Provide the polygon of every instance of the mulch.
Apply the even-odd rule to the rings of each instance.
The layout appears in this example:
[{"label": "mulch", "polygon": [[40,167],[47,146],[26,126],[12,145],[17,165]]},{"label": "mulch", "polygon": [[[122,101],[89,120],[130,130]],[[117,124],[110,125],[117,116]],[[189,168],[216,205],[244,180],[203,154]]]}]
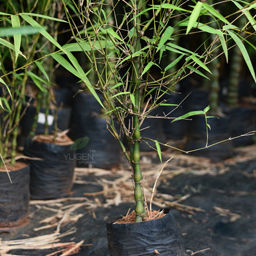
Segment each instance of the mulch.
[{"label": "mulch", "polygon": [[[171,209],[179,227],[185,246],[188,255],[231,256],[249,256],[256,255],[256,145],[236,149],[234,157],[214,164],[208,159],[201,157],[195,157],[171,151],[164,152],[162,164],[156,152],[142,153],[143,188],[145,197],[148,203],[148,208],[154,210],[165,208]],[[107,256],[106,222],[118,216],[126,216],[128,211],[134,210],[133,187],[130,167],[126,163],[123,158],[121,167],[112,171],[93,168],[76,168],[72,197],[49,200],[30,200],[30,222],[25,226],[9,229],[0,229],[0,256],[31,255],[51,256],[78,255]]]}]

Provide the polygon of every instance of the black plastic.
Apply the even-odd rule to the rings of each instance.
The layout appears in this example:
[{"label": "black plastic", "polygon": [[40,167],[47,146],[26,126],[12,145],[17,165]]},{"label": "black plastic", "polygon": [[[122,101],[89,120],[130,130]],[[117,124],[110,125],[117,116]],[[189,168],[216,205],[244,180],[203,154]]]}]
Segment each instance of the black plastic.
[{"label": "black plastic", "polygon": [[[84,119],[93,113],[100,114],[101,108],[102,108],[95,98],[91,93],[85,92],[80,92],[75,95],[72,102],[72,111],[70,121],[70,131],[69,135],[72,140],[75,140],[79,138],[80,134],[83,134],[84,127],[85,123]],[[102,94],[98,94],[99,98],[103,101],[103,97]]]},{"label": "black plastic", "polygon": [[[117,140],[113,136],[107,129],[106,120],[100,117],[100,113],[102,108],[101,106],[92,94],[87,92],[81,92],[76,95],[73,100],[72,107],[72,112],[70,126],[71,127],[70,136],[74,141],[81,138],[88,137],[90,142],[84,147],[77,150],[77,167],[86,167],[91,166],[97,168],[110,169],[119,165],[120,163],[120,146]],[[98,93],[98,97],[103,101],[103,95],[100,93]]]},{"label": "black plastic", "polygon": [[29,207],[29,184],[30,174],[29,176],[30,166],[28,165],[21,169],[14,171],[9,172],[12,182],[11,183],[7,174],[6,171],[1,171],[0,174],[0,217],[0,227],[12,227],[22,225],[28,221]]},{"label": "black plastic", "polygon": [[181,238],[174,218],[170,210],[164,217],[157,219],[149,221],[137,223],[121,224],[113,224],[118,218],[111,221],[106,224],[107,228],[108,244],[108,249],[111,256],[149,256],[157,255],[156,252],[157,252],[162,256],[186,256],[185,251],[183,243]]},{"label": "black plastic", "polygon": [[[36,108],[33,106],[29,106],[27,109],[25,114],[20,121],[21,133],[24,136],[28,136],[32,128],[33,123],[34,121],[34,117],[36,113]],[[66,130],[69,128],[69,124],[71,113],[71,108],[69,107],[64,107],[66,108],[62,108],[58,109],[57,114],[57,128],[62,131]],[[37,123],[37,126],[35,134],[43,134],[44,132],[44,124],[40,123]],[[54,132],[54,125],[55,121],[53,119],[53,123],[50,125],[48,125],[48,129],[50,134]],[[56,112],[56,110],[49,109],[49,115],[55,116]],[[45,109],[41,107],[40,113],[45,113]]]},{"label": "black plastic", "polygon": [[120,146],[118,142],[109,131],[106,127],[106,120],[100,117],[92,115],[91,116],[87,115],[82,119],[78,120],[80,127],[76,134],[77,138],[89,137],[89,141],[87,145],[82,148],[77,150],[77,156],[79,157],[77,160],[77,167],[86,167],[90,166],[98,168],[109,169],[116,167],[120,164]]},{"label": "black plastic", "polygon": [[[187,140],[185,144],[184,149],[187,151],[202,148],[206,146],[206,125],[204,116],[194,116],[191,121],[189,121],[188,129],[187,134]],[[207,121],[211,128],[209,131],[209,136],[208,145],[209,145],[231,138],[231,124],[230,119],[227,115],[226,117],[211,118],[207,120]],[[229,158],[233,155],[233,147],[232,143],[229,139],[228,141],[218,144],[214,146],[197,151],[191,152],[190,154],[197,156],[207,157],[214,161],[218,161],[223,160]]]},{"label": "black plastic", "polygon": [[27,138],[24,150],[24,155],[31,157],[40,158],[44,160],[30,160],[31,169],[30,190],[32,200],[33,199],[50,199],[66,197],[70,195],[73,183],[73,178],[74,170],[76,162],[76,156],[75,151],[70,149],[70,145],[58,145],[50,143],[41,142]]}]

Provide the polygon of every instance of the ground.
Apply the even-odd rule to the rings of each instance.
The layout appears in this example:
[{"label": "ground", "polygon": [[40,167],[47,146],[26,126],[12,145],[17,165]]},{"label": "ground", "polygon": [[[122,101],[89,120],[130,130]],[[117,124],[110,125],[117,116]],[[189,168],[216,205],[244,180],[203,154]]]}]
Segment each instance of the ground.
[{"label": "ground", "polygon": [[[178,225],[188,255],[225,256],[252,256],[256,254],[256,145],[240,148],[236,148],[233,159],[228,159],[222,162],[214,163],[207,159],[168,151],[163,154],[164,160],[174,157],[165,165],[160,163],[156,153],[142,153],[142,166],[144,178],[144,190],[147,201],[150,204],[153,187],[157,179],[157,184],[152,202],[154,209],[166,207],[171,208]],[[32,200],[30,206],[30,221],[27,225],[17,228],[0,230],[0,256],[15,255],[35,255],[39,256],[66,255],[107,256],[107,240],[105,223],[115,217],[126,214],[129,208],[133,209],[131,173],[127,164],[123,162],[121,168],[112,171],[96,169],[76,169],[76,175],[71,198],[42,201]],[[156,178],[160,172],[160,177]]]}]

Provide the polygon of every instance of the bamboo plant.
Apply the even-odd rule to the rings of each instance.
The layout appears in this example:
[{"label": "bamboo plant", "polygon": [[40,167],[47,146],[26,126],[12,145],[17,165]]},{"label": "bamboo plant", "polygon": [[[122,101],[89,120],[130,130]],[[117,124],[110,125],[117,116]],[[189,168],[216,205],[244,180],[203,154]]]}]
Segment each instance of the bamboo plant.
[{"label": "bamboo plant", "polygon": [[[125,7],[122,13],[116,11],[123,1],[109,2],[101,1],[93,2],[89,1],[83,2],[73,0],[66,5],[64,0],[66,17],[73,35],[74,42],[57,48],[63,53],[56,52],[51,55],[61,65],[84,82],[88,88],[105,110],[105,115],[108,115],[107,125],[109,130],[118,141],[133,171],[134,191],[136,222],[143,221],[146,211],[142,186],[142,173],[140,167],[140,143],[149,138],[155,142],[155,148],[161,160],[160,143],[150,138],[141,137],[140,128],[145,118],[150,118],[150,112],[160,106],[166,105],[161,99],[164,94],[170,91],[170,88],[183,78],[195,72],[204,77],[202,70],[206,70],[210,75],[211,72],[207,66],[212,60],[208,57],[217,49],[222,49],[223,54],[227,56],[228,50],[226,40],[232,40],[237,44],[243,55],[254,79],[255,75],[250,60],[243,44],[243,40],[238,36],[239,28],[230,23],[231,13],[228,20],[216,10],[217,5],[210,5],[205,2],[194,1],[194,5],[187,7],[180,1],[173,1],[172,4],[167,1],[150,2],[139,0],[124,1]],[[204,50],[200,41],[196,52],[173,43],[173,34],[180,34],[180,41],[186,40],[186,34],[203,32],[219,37],[216,47],[211,44],[208,49]],[[166,76],[164,71],[162,78],[152,81],[150,70],[152,66],[160,67],[162,56],[169,51],[177,52],[176,60],[161,68],[166,71],[179,62],[181,68]],[[98,79],[98,83],[93,85],[89,78],[89,72],[85,73],[81,65],[72,53],[76,51],[85,54],[90,62]],[[200,22],[200,17],[204,15],[212,16],[218,21],[219,27],[215,28]],[[209,108],[204,110],[189,113],[174,120],[179,120],[197,114],[206,114]],[[176,16],[178,12],[180,22],[171,26],[169,22],[173,17],[174,10]],[[121,139],[123,134],[130,143],[130,151],[128,152]],[[102,103],[97,95],[97,91],[102,92],[106,105]],[[106,4],[112,4],[112,10],[106,15],[105,8]],[[114,125],[115,119],[120,124],[121,135]],[[110,14],[114,16],[114,23],[109,23]],[[99,73],[99,66],[104,62],[104,69]],[[254,5],[245,5],[240,10],[246,6],[249,11]],[[132,117],[130,122],[124,122],[128,116]],[[78,18],[80,24],[75,23],[74,15]],[[247,18],[251,21],[250,13],[246,13]],[[148,14],[149,19],[143,20],[145,14]],[[166,82],[162,82],[164,78],[168,78]],[[99,54],[101,58],[100,64],[98,58]],[[119,71],[125,69],[125,73]],[[116,54],[114,59],[112,53]]]},{"label": "bamboo plant", "polygon": [[1,50],[0,54],[1,60],[1,74],[0,78],[1,86],[1,94],[0,125],[1,129],[0,154],[1,158],[0,165],[5,165],[7,157],[11,165],[15,165],[17,143],[18,129],[20,120],[23,114],[22,107],[25,97],[26,86],[28,79],[34,82],[41,91],[46,92],[41,84],[47,84],[47,80],[41,78],[36,70],[39,69],[41,73],[45,73],[40,61],[46,56],[40,56],[41,46],[39,43],[42,37],[47,38],[47,43],[51,42],[51,35],[46,31],[45,22],[45,16],[47,20],[63,21],[56,18],[50,18],[39,13],[48,9],[52,1],[45,0],[43,1],[30,1],[22,4],[18,1],[3,1],[0,7],[1,8],[0,21],[2,24],[0,43]]}]

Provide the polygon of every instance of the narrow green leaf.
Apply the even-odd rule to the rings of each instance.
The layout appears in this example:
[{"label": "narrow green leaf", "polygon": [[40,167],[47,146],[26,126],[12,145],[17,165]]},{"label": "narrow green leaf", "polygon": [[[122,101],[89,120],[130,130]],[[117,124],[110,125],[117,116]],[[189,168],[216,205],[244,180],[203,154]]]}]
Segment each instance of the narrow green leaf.
[{"label": "narrow green leaf", "polygon": [[143,71],[141,75],[141,77],[154,65],[155,65],[161,69],[160,66],[155,63],[151,61],[146,65],[146,66]]},{"label": "narrow green leaf", "polygon": [[63,67],[69,71],[69,72],[77,77],[79,77],[79,74],[78,73],[72,65],[62,56],[58,53],[54,53],[50,55]]},{"label": "narrow green leaf", "polygon": [[[11,112],[11,109],[8,102],[6,98],[2,97],[0,99],[1,105],[3,109],[8,111],[9,112]],[[6,109],[4,107],[2,103],[3,101],[6,107]]]},{"label": "narrow green leaf", "polygon": [[166,49],[170,51],[181,55],[185,53],[183,52],[182,52],[174,48],[167,46],[166,45]]},{"label": "narrow green leaf", "polygon": [[[17,60],[19,55],[21,43],[21,34],[16,34],[15,36],[14,34],[14,39],[15,55],[15,63]],[[18,28],[19,30],[20,26],[20,21],[18,16],[14,15],[12,15],[11,17],[12,27],[14,28]]]},{"label": "narrow green leaf", "polygon": [[206,78],[206,79],[210,80],[210,78],[209,78],[204,74],[194,67],[190,65],[188,65],[187,68],[188,68],[199,75]]},{"label": "narrow green leaf", "polygon": [[244,45],[240,39],[236,34],[229,30],[228,31],[229,34],[235,42],[239,48],[247,65],[254,80],[256,83],[256,79],[254,69],[248,53]]},{"label": "narrow green leaf", "polygon": [[207,106],[204,110],[203,109],[204,113],[206,113],[210,110],[210,106]]},{"label": "narrow green leaf", "polygon": [[157,52],[161,49],[161,47],[165,44],[167,40],[169,40],[174,31],[174,28],[170,26],[168,26],[164,32],[162,36],[158,45]]},{"label": "narrow green leaf", "polygon": [[66,52],[56,40],[43,28],[45,27],[43,27],[28,15],[24,13],[20,13],[20,16],[28,23],[35,28],[39,28],[40,30],[39,32],[47,39],[57,47],[64,52]]},{"label": "narrow green leaf", "polygon": [[178,7],[177,5],[169,4],[162,4],[160,7],[164,9],[171,9],[179,11],[189,12],[191,11]]},{"label": "narrow green leaf", "polygon": [[223,33],[218,33],[219,38],[224,52],[226,59],[227,64],[228,62],[228,51],[226,41],[225,41]]},{"label": "narrow green leaf", "polygon": [[132,94],[130,94],[130,98],[134,107],[136,106],[135,103],[135,96]]},{"label": "narrow green leaf", "polygon": [[41,82],[43,81],[44,84],[44,80],[41,79],[41,78],[29,71],[28,74],[29,76],[33,81],[38,88],[43,92],[47,92],[47,91],[46,89],[42,87]]},{"label": "narrow green leaf", "polygon": [[19,35],[27,35],[39,33],[41,30],[41,28],[35,28],[31,26],[22,26],[18,28],[13,27],[7,28],[1,28],[0,31],[0,37],[10,36]]},{"label": "narrow green leaf", "polygon": [[174,106],[175,107],[179,105],[176,104],[171,104],[165,103],[161,103],[160,106]]},{"label": "narrow green leaf", "polygon": [[248,10],[248,9],[243,8],[238,2],[234,1],[232,1],[238,8],[240,10],[244,13],[254,29],[256,32],[256,22],[254,18],[252,16]]},{"label": "narrow green leaf", "polygon": [[156,140],[154,140],[156,147],[159,158],[162,163],[161,149],[159,142]]},{"label": "narrow green leaf", "polygon": [[[195,54],[195,53],[189,50],[178,45],[172,43],[168,43],[167,45],[173,48],[177,49],[186,53]],[[199,56],[197,53],[196,56]]]},{"label": "narrow green leaf", "polygon": [[22,13],[29,16],[33,16],[42,18],[55,21],[60,22],[69,23],[65,20],[56,18],[40,14],[32,13]]},{"label": "narrow green leaf", "polygon": [[110,88],[110,90],[115,89],[121,86],[122,85],[124,84],[122,83],[117,83],[117,84]]},{"label": "narrow green leaf", "polygon": [[186,32],[187,35],[195,24],[200,14],[202,8],[202,4],[204,3],[200,2],[197,2],[197,3],[194,8],[190,16]]},{"label": "narrow green leaf", "polygon": [[110,97],[110,98],[114,98],[119,96],[122,95],[126,94],[130,94],[130,92],[122,92],[118,93]]},{"label": "narrow green leaf", "polygon": [[184,55],[181,55],[177,58],[171,63],[166,67],[165,68],[164,70],[166,71],[174,66],[181,60]]},{"label": "narrow green leaf", "polygon": [[227,24],[230,24],[230,22],[225,18],[215,9],[211,6],[205,2],[204,1],[203,6],[207,11],[208,9],[208,12],[216,17],[223,22]]},{"label": "narrow green leaf", "polygon": [[199,115],[203,115],[205,114],[204,111],[198,110],[200,111],[192,111],[185,114],[181,116],[174,119],[171,123],[175,122],[176,121],[185,119],[192,116]]},{"label": "narrow green leaf", "polygon": [[37,66],[44,75],[46,78],[49,83],[50,81],[48,75],[45,70],[41,62],[37,61],[35,61],[35,62]]},{"label": "narrow green leaf", "polygon": [[211,126],[207,123],[207,127],[211,130]]},{"label": "narrow green leaf", "polygon": [[107,33],[111,35],[117,39],[123,42],[123,41],[120,37],[113,29],[109,28],[105,31],[107,31]]},{"label": "narrow green leaf", "polygon": [[186,60],[190,59],[190,58],[197,64],[204,69],[210,73],[211,73],[211,72],[207,66],[198,58],[194,55],[189,56]]},{"label": "narrow green leaf", "polygon": [[9,88],[3,79],[0,77],[0,83],[3,83],[5,86],[12,100],[13,100],[11,92]]}]

